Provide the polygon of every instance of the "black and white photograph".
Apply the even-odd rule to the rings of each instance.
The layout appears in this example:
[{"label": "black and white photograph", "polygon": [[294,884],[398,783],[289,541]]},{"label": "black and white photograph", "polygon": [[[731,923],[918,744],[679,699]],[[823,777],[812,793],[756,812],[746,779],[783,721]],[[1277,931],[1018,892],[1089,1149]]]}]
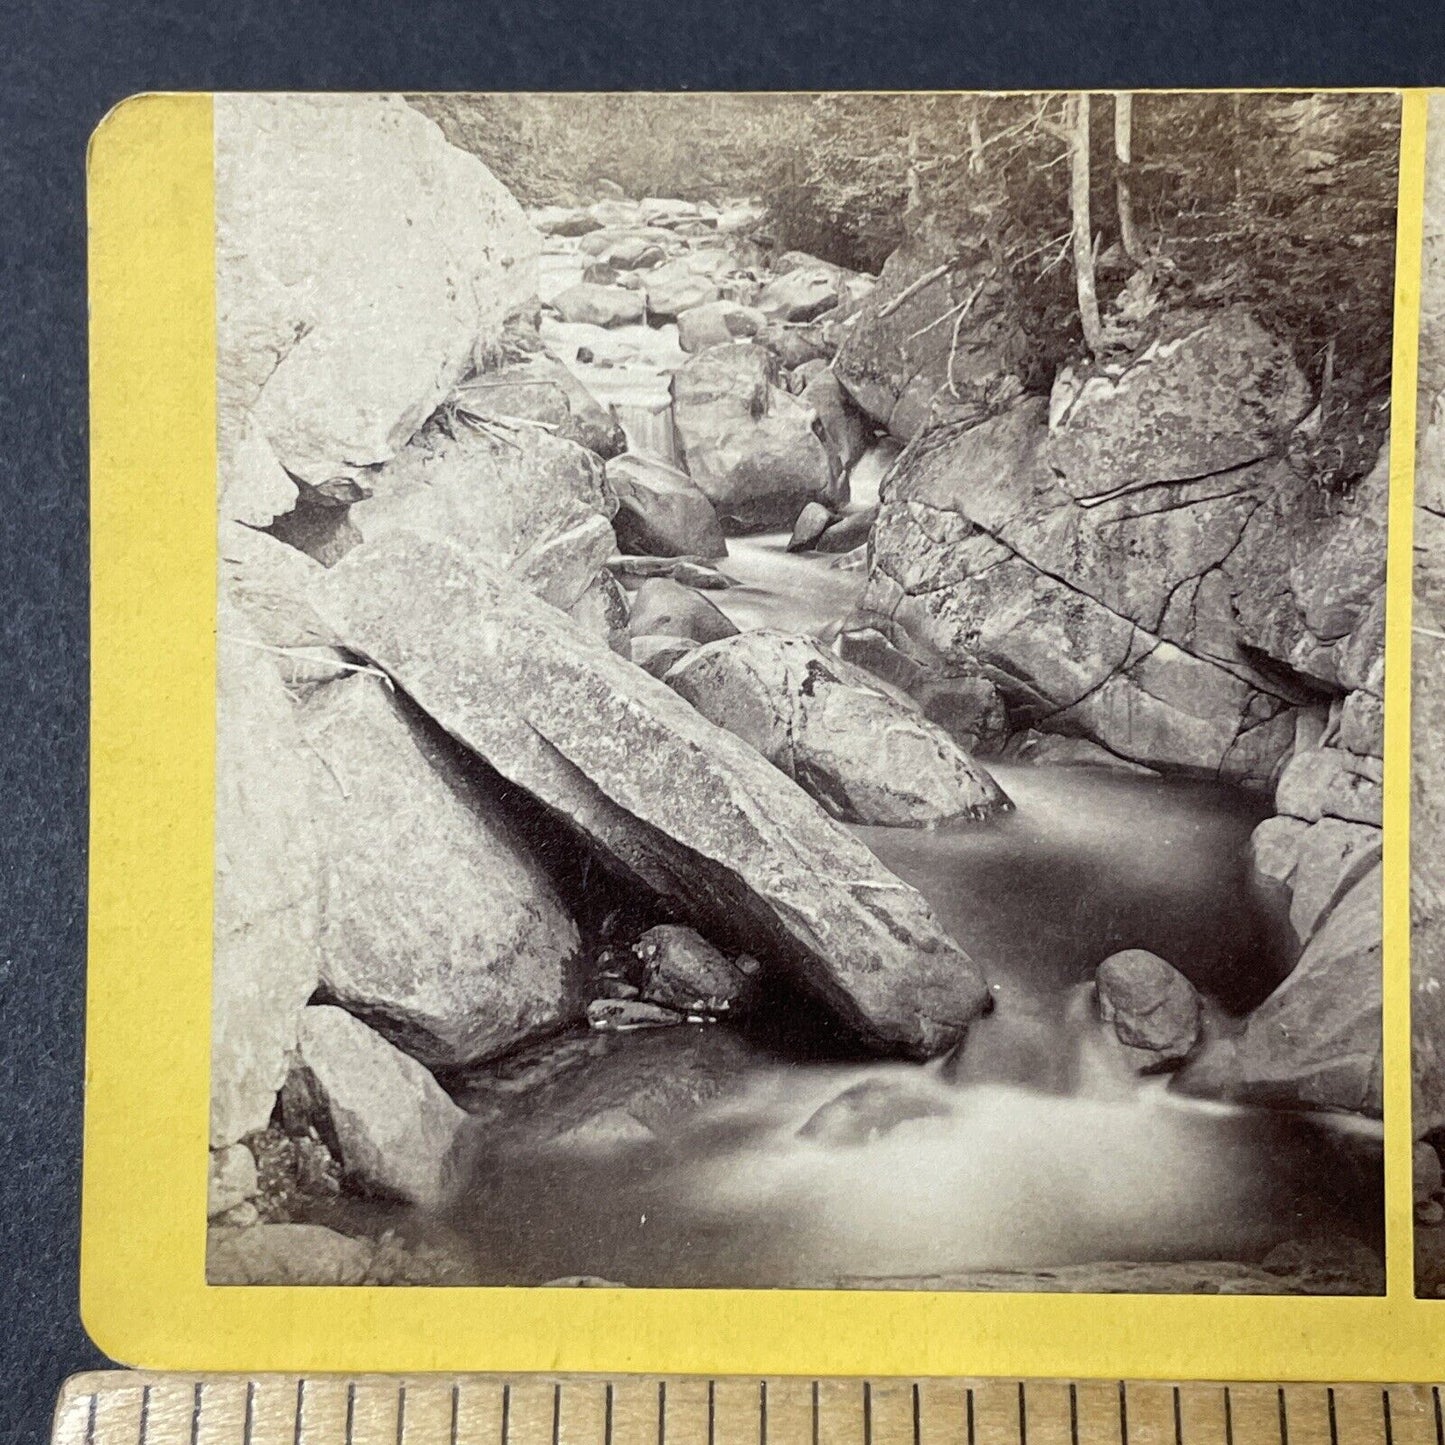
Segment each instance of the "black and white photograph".
[{"label": "black and white photograph", "polygon": [[1430,1299],[1445,1298],[1445,1189],[1441,1161],[1445,1153],[1445,910],[1445,762],[1439,742],[1445,734],[1445,476],[1445,133],[1445,102],[1432,95],[1428,109],[1421,286],[1413,549],[1411,881],[1412,1046],[1414,1070],[1413,1179],[1417,1296]]},{"label": "black and white photograph", "polygon": [[[1372,1295],[1384,1292],[1382,930],[1386,573],[1400,100],[1394,92],[230,94],[215,97],[218,512],[215,887],[207,1281],[214,1285],[375,1285]],[[1417,1089],[1415,1170],[1421,1293],[1443,1282],[1445,1114]],[[1442,320],[1427,271],[1417,545],[1438,519]],[[1416,922],[1445,891],[1416,846]],[[1445,185],[1437,146],[1425,255],[1439,249]],[[1445,641],[1422,600],[1429,567],[1417,575],[1416,636]]]}]

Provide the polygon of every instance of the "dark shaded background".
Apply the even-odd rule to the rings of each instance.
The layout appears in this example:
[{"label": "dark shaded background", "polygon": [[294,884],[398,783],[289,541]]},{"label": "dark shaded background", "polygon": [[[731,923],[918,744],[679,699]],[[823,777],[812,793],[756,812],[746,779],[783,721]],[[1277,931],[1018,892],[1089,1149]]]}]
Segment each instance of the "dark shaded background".
[{"label": "dark shaded background", "polygon": [[1215,0],[878,0],[857,4],[744,0],[488,3],[375,0],[349,6],[317,0],[175,0],[170,4],[0,0],[0,848],[0,1441],[43,1441],[56,1389],[65,1374],[100,1362],[77,1321],[76,1255],[82,1083],[87,665],[86,418],[84,148],[103,112],[127,94],[146,89],[977,88],[1445,84],[1445,5],[1439,0]]}]

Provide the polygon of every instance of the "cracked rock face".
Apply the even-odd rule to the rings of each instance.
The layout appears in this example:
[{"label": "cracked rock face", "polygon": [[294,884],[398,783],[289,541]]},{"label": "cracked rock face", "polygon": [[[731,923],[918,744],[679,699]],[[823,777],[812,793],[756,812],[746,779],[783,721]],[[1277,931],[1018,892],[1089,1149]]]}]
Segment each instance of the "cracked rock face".
[{"label": "cracked rock face", "polygon": [[1164,485],[1085,508],[1063,487],[1046,457],[1049,438],[1043,402],[1029,400],[978,426],[941,429],[915,442],[900,459],[887,486],[874,537],[873,567],[861,610],[955,663],[995,680],[1021,722],[1090,737],[1124,759],[1265,784],[1293,739],[1290,705],[1302,694],[1263,674],[1239,645],[1234,614],[1237,554],[1255,516],[1294,480],[1280,463],[1260,463],[1219,478]]},{"label": "cracked rock face", "polygon": [[[1141,414],[1173,415],[1183,429],[1193,404],[1184,387],[1210,360],[1220,324],[1182,329],[1171,351],[1158,342],[1118,378],[1066,383],[1079,391],[1067,407],[1028,399],[981,423],[939,427],[909,445],[889,477],[873,539],[872,569],[858,619],[998,683],[1018,723],[1083,736],[1132,761],[1268,787],[1294,741],[1294,710],[1326,688],[1383,694],[1383,602],[1387,458],[1343,501],[1324,498],[1267,448],[1284,446],[1275,424],[1296,411],[1298,390],[1272,339],[1226,312],[1239,337],[1225,359],[1259,373],[1249,416],[1263,415],[1266,394],[1276,405],[1245,445],[1222,419],[1222,400],[1206,387],[1193,435],[1138,429]],[[1187,466],[1170,465],[1174,444],[1195,450]]]},{"label": "cracked rock face", "polygon": [[788,971],[818,994],[878,1049],[923,1057],[947,1049],[989,1004],[988,988],[975,965],[947,934],[922,896],[888,872],[865,846],[746,744],[704,719],[670,689],[614,654],[505,576],[447,543],[399,532],[356,549],[316,581],[318,611],[354,651],[375,661],[451,736],[578,831],[617,872],[647,886],[719,945]]},{"label": "cracked rock face", "polygon": [[692,651],[668,672],[665,681],[710,720],[747,742],[806,790],[833,816],[852,823],[915,827],[993,816],[1012,807],[1002,788],[939,727],[925,720],[915,703],[805,638],[754,630]]},{"label": "cracked rock face", "polygon": [[1180,313],[1173,317],[1159,336],[1125,363],[1090,363],[1064,369],[1055,381],[1050,408],[1049,461],[1070,493],[1080,498],[1104,496],[1120,488],[1215,475],[1282,454],[1289,432],[1310,408],[1310,391],[1287,346],[1264,330],[1247,309],[1235,307],[1207,315]]}]

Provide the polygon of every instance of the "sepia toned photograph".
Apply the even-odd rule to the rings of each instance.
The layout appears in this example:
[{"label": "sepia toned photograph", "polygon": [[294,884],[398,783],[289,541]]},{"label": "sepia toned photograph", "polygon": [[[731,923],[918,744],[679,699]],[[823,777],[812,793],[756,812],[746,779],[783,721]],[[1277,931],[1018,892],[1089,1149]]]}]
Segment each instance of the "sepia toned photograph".
[{"label": "sepia toned photograph", "polygon": [[[218,508],[215,891],[207,1278],[212,1285],[396,1285],[1364,1295],[1384,1292],[1381,871],[1390,420],[1401,101],[1394,93],[229,95],[215,98]],[[1445,1287],[1444,1105],[1428,1084],[1436,982],[1420,940],[1445,887],[1416,846],[1416,1246],[1422,1294]],[[1416,546],[1432,546],[1445,322],[1427,279]],[[1416,724],[1429,706],[1430,556],[1416,574]],[[1438,260],[1445,182],[1437,147],[1425,254]]]}]

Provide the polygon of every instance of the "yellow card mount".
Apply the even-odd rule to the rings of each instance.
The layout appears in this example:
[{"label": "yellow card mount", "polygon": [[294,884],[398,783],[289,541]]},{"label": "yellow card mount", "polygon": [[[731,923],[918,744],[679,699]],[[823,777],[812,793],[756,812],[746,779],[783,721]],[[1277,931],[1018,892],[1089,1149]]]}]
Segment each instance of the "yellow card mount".
[{"label": "yellow card mount", "polygon": [[188,1375],[117,1372],[80,1374],[65,1384],[57,1409],[52,1445],[771,1445],[1172,1445],[1439,1445],[1445,1434],[1439,1385],[1399,1385],[930,1379],[597,1377]]}]

